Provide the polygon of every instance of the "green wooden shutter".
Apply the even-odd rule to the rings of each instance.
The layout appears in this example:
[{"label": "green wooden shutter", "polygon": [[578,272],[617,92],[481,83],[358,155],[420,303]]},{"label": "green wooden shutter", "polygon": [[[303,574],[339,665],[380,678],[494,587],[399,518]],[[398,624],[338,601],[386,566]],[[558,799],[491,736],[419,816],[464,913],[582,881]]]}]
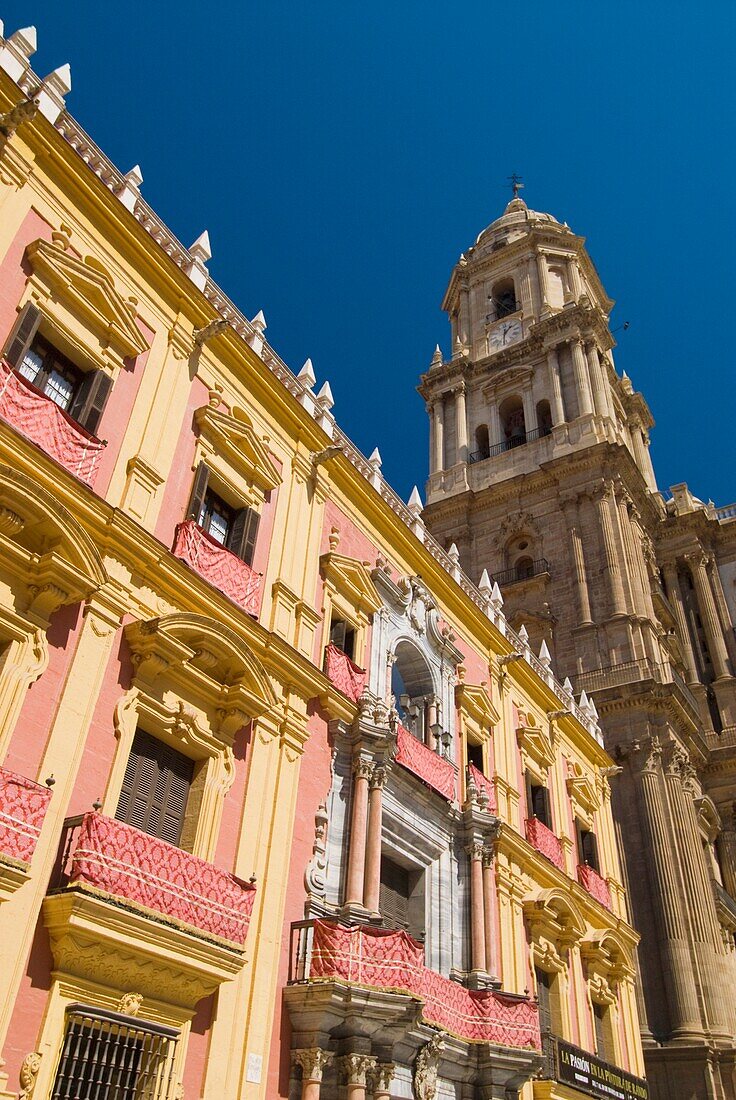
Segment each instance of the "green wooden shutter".
[{"label": "green wooden shutter", "polygon": [[204,462],[200,462],[195,473],[193,487],[186,515],[186,519],[192,519],[195,523],[199,523],[208,483],[209,477],[209,469]]},{"label": "green wooden shutter", "polygon": [[90,434],[95,435],[97,431],[105,406],[112,389],[112,378],[103,371],[87,371],[83,376],[69,410],[70,415]]},{"label": "green wooden shutter", "polygon": [[260,516],[252,508],[244,508],[236,513],[233,520],[227,544],[229,549],[248,564],[252,565],[257,537]]},{"label": "green wooden shutter", "polygon": [[22,309],[6,343],[6,349],[3,356],[12,367],[18,367],[22,361],[25,354],[28,349],[39,326],[42,316],[38,308],[29,302]]}]

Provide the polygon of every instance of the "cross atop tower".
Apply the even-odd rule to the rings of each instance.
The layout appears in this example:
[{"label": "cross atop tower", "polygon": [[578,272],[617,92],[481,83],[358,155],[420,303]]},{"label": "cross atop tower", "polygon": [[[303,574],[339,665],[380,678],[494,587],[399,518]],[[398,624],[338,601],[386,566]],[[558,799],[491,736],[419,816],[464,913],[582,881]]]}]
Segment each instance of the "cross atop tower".
[{"label": "cross atop tower", "polygon": [[507,178],[511,186],[514,198],[517,198],[520,190],[523,189],[524,185],[522,178],[514,172]]}]

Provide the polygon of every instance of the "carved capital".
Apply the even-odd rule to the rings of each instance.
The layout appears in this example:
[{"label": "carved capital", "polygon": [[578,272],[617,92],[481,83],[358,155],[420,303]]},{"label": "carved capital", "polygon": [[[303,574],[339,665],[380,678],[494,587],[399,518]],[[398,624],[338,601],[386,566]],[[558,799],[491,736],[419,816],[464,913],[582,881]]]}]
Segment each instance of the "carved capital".
[{"label": "carved capital", "polygon": [[290,1051],[293,1064],[300,1067],[302,1071],[303,1080],[321,1082],[324,1069],[334,1061],[334,1053],[317,1048],[303,1048]]},{"label": "carved capital", "polygon": [[466,845],[465,849],[472,861],[483,859],[485,848],[483,841],[475,841],[475,840]]},{"label": "carved capital", "polygon": [[663,748],[656,738],[649,737],[633,743],[628,753],[634,772],[641,774],[654,774],[661,769]]},{"label": "carved capital", "polygon": [[374,769],[374,763],[359,757],[353,761],[353,776],[355,780],[362,779],[370,782]]},{"label": "carved capital", "polygon": [[386,784],[388,776],[388,770],[386,765],[375,766],[370,777],[369,782],[370,790],[379,789],[383,789]]},{"label": "carved capital", "polygon": [[391,1062],[386,1063],[378,1063],[372,1076],[374,1092],[388,1094],[390,1091],[391,1084],[395,1070],[395,1064]]},{"label": "carved capital", "polygon": [[347,1079],[348,1084],[362,1087],[366,1086],[368,1077],[375,1069],[378,1061],[373,1057],[357,1053],[350,1053],[338,1058],[338,1066]]}]

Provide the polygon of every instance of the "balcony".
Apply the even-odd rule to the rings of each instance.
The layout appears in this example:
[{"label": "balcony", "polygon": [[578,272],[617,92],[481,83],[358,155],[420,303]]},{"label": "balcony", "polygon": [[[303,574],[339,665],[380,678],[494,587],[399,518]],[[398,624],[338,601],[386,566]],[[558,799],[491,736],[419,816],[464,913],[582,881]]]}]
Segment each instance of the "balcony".
[{"label": "balcony", "polygon": [[[541,1044],[537,1003],[528,998],[489,990],[472,991],[424,966],[423,947],[404,931],[388,931],[363,926],[347,927],[320,920],[299,922],[292,925],[289,985],[313,987],[337,982],[356,987],[402,994],[418,1004],[422,1021],[470,1042],[494,1043],[501,1046],[540,1050]],[[288,999],[296,1003],[299,995],[295,991]],[[351,989],[347,999],[351,1002],[355,995]]]},{"label": "balcony", "polygon": [[609,1097],[615,1100],[648,1100],[649,1092],[646,1080],[635,1076],[625,1070],[604,1061],[593,1054],[546,1033],[543,1045],[545,1060],[541,1077],[566,1085],[574,1092],[580,1092],[596,1097]]},{"label": "balcony", "polygon": [[0,900],[6,900],[27,877],[28,867],[33,855],[52,794],[51,790],[9,770],[0,768]]},{"label": "balcony", "polygon": [[521,567],[516,567],[493,574],[491,580],[496,582],[501,587],[516,583],[521,583],[534,577],[549,574],[550,572],[549,564],[546,558],[540,558],[531,562],[527,562]]},{"label": "balcony", "polygon": [[93,488],[97,476],[101,455],[106,444],[87,432],[51,399],[37,390],[3,360],[0,364],[0,417],[76,477]]},{"label": "balcony", "polygon": [[470,465],[496,456],[539,439],[551,435],[551,428],[538,428],[523,432],[499,443],[490,446],[487,451],[479,451],[471,453],[467,459]]},{"label": "balcony", "polygon": [[324,670],[326,675],[336,688],[354,702],[360,698],[366,685],[367,673],[353,662],[343,651],[333,644],[328,644],[325,650]]},{"label": "balcony", "polygon": [[451,802],[456,799],[456,768],[452,763],[431,750],[410,733],[405,727],[399,724],[397,732],[397,749],[396,762],[412,773],[447,800]]},{"label": "balcony", "polygon": [[536,816],[526,819],[525,827],[526,839],[537,851],[548,859],[561,871],[565,873],[565,863],[563,849],[560,839],[544,824]]},{"label": "balcony", "polygon": [[495,792],[493,784],[476,766],[471,763],[467,768],[467,785],[473,784],[478,792],[480,802],[488,812],[495,814],[497,811],[497,806]]},{"label": "balcony", "polygon": [[657,664],[645,658],[605,666],[578,674],[575,680],[576,692],[586,691],[586,693],[625,686],[650,680],[663,685],[670,684],[676,687],[682,700],[690,711],[692,717],[700,723],[700,713],[698,703],[692,692],[676,669],[668,664]]},{"label": "balcony", "polygon": [[588,864],[580,864],[577,869],[578,882],[592,897],[607,909],[611,910],[611,895],[609,886],[605,879],[592,867]]},{"label": "balcony", "polygon": [[192,1006],[237,974],[244,964],[244,946],[255,896],[255,887],[195,856],[127,824],[94,812],[66,821],[50,895],[44,901],[44,920],[50,936],[55,968],[69,977],[108,984],[113,973],[116,987],[136,989],[145,996],[165,997]]},{"label": "balcony", "polygon": [[247,563],[217,542],[193,521],[189,520],[177,525],[172,553],[249,614],[255,616],[258,612],[262,575],[254,571]]}]

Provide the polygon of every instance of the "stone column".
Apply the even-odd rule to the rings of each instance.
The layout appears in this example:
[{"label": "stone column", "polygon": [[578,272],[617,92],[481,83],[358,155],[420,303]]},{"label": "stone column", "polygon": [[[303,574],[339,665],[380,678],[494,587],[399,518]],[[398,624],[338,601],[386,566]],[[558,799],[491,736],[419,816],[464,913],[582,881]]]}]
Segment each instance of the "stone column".
[{"label": "stone column", "polygon": [[370,788],[368,814],[368,828],[366,848],[363,902],[366,909],[375,915],[379,912],[380,873],[381,863],[382,828],[382,804],[383,790],[386,780],[386,772],[384,767],[375,767],[369,781]]},{"label": "stone column", "polygon": [[503,434],[497,400],[494,396],[489,407],[489,445],[491,449],[497,444],[503,442]]},{"label": "stone column", "polygon": [[565,423],[565,417],[561,386],[558,352],[556,348],[550,348],[547,353],[547,361],[550,385],[551,403],[551,411],[554,427]]},{"label": "stone column", "polygon": [[537,427],[536,418],[536,412],[532,397],[531,384],[529,384],[522,390],[522,398],[525,426],[525,431],[527,435]]},{"label": "stone column", "polygon": [[656,614],[654,610],[646,546],[652,542],[645,532],[641,516],[630,497],[627,496],[628,526],[635,566],[640,580],[644,604],[645,612],[653,623],[656,619]]},{"label": "stone column", "polygon": [[474,971],[486,972],[484,897],[483,868],[482,864],[484,849],[482,842],[472,842],[466,849],[470,858],[471,916],[471,939],[472,967]]},{"label": "stone column", "polygon": [[582,291],[582,287],[579,270],[575,259],[570,259],[567,264],[567,270],[569,286],[573,300],[577,302]]},{"label": "stone column", "polygon": [[293,1064],[300,1067],[302,1071],[302,1083],[301,1100],[319,1100],[321,1083],[324,1069],[334,1061],[334,1054],[318,1048],[303,1048],[291,1051],[291,1056]]},{"label": "stone column", "polygon": [[723,827],[717,839],[717,847],[720,867],[722,874],[724,887],[731,897],[736,899],[736,816],[731,806],[727,813],[721,812]]},{"label": "stone column", "polygon": [[[645,739],[632,755],[632,768],[638,792],[641,825],[649,872],[647,878],[648,894],[654,917],[663,965],[662,972],[673,1036],[677,1038],[702,1038],[703,1028],[689,943],[689,926],[682,905],[684,891],[679,872],[679,863],[673,851],[661,789],[661,746],[651,739]],[[647,945],[643,943],[640,954],[646,954]]]},{"label": "stone column", "polygon": [[672,606],[680,640],[683,658],[685,664],[688,683],[698,683],[695,656],[693,650],[679,582],[677,567],[674,561],[664,562],[662,567],[665,579],[668,597]]},{"label": "stone column", "polygon": [[434,472],[441,472],[444,468],[444,409],[442,397],[436,399],[433,408],[434,430],[434,447],[433,466]]},{"label": "stone column", "polygon": [[497,975],[497,963],[495,955],[495,932],[493,919],[495,906],[494,859],[494,849],[486,847],[483,851],[482,859],[483,871],[483,890],[485,945],[485,959],[487,972],[494,977]]},{"label": "stone column", "polygon": [[387,1062],[389,1063],[378,1063],[372,1076],[373,1084],[373,1100],[389,1100],[391,1084],[395,1070],[395,1063]]},{"label": "stone column", "polygon": [[602,483],[596,491],[595,498],[602,535],[606,570],[611,594],[612,611],[613,615],[623,615],[626,611],[617,548],[615,542],[610,506],[610,500],[613,496],[611,483]]},{"label": "stone column", "polygon": [[429,424],[429,470],[430,476],[436,472],[436,467],[435,463],[436,455],[436,434],[435,421],[434,404],[428,404],[427,409]]},{"label": "stone column", "polygon": [[602,373],[598,350],[595,342],[586,344],[585,351],[592,388],[593,401],[596,414],[601,417],[608,416],[608,404],[606,398],[604,379]]},{"label": "stone column", "polygon": [[468,457],[468,436],[466,406],[466,390],[465,383],[461,383],[455,390],[456,438],[457,463],[467,463]]},{"label": "stone column", "polygon": [[729,660],[707,569],[708,558],[704,553],[685,555],[690,566],[702,621],[715,674],[717,679],[730,676]]},{"label": "stone column", "polygon": [[730,613],[728,607],[722,585],[720,574],[715,556],[709,555],[707,570],[709,578],[714,595],[719,618],[731,661],[734,668],[734,652],[736,648]]},{"label": "stone column", "polygon": [[629,585],[631,597],[631,609],[634,613],[643,618],[648,618],[648,609],[640,565],[641,553],[640,548],[635,543],[631,523],[629,509],[632,503],[623,486],[619,485],[616,499],[619,526],[621,533],[627,567],[626,573]]},{"label": "stone column", "polygon": [[634,420],[629,426],[634,456],[648,487],[652,491],[656,491],[656,480],[648,449],[648,439],[640,422]]},{"label": "stone column", "polygon": [[538,251],[536,258],[541,300],[541,312],[544,313],[549,307],[549,291],[547,261],[545,255]]},{"label": "stone column", "polygon": [[347,1079],[347,1100],[365,1100],[367,1079],[375,1070],[377,1063],[375,1058],[366,1055],[355,1053],[343,1055],[338,1061],[339,1066]]},{"label": "stone column", "polygon": [[359,758],[353,764],[353,800],[351,821],[350,844],[345,902],[346,905],[357,905],[362,909],[365,872],[367,829],[368,785],[374,767],[367,761]]},{"label": "stone column", "polygon": [[573,368],[577,389],[580,415],[591,415],[593,409],[587,363],[584,352],[581,338],[577,337],[570,341]]},{"label": "stone column", "polygon": [[562,501],[563,510],[566,518],[570,540],[578,606],[579,625],[586,625],[592,622],[589,594],[586,573],[583,546],[583,537],[580,523],[579,508],[577,501],[572,499]]}]

